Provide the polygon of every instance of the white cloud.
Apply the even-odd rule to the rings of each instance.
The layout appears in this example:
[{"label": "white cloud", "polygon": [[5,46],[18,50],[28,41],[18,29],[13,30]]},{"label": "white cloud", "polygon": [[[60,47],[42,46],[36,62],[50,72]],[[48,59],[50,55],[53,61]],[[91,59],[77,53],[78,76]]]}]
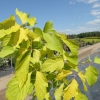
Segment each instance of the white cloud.
[{"label": "white cloud", "polygon": [[75,2],[69,2],[69,4],[75,4]]},{"label": "white cloud", "polygon": [[99,1],[97,0],[76,0],[79,2],[89,3],[93,3]]},{"label": "white cloud", "polygon": [[96,19],[91,21],[90,21],[85,24],[86,25],[82,27],[78,27],[75,29],[67,29],[59,31],[59,32],[69,34],[78,34],[84,32],[89,32],[96,31],[100,31],[100,19]]},{"label": "white cloud", "polygon": [[87,26],[89,27],[85,26],[87,27],[79,27],[76,29],[68,29],[60,31],[58,32],[69,34],[78,34],[83,32],[87,32],[100,31],[100,26],[95,27],[91,27]]},{"label": "white cloud", "polygon": [[97,19],[90,21],[85,24],[89,25],[100,25],[100,19]]},{"label": "white cloud", "polygon": [[100,10],[91,10],[91,14],[95,16],[100,15]]},{"label": "white cloud", "polygon": [[93,8],[95,8],[100,7],[100,3],[95,3],[93,6]]}]

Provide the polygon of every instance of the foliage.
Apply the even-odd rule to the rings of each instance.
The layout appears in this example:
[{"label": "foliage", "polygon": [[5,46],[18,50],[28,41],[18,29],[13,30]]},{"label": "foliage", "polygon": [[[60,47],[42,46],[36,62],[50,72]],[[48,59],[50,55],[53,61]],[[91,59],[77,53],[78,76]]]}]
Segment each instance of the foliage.
[{"label": "foliage", "polygon": [[[20,19],[22,23],[22,25],[20,25],[15,21],[15,17],[13,15],[9,18],[4,21],[0,23],[0,39],[2,43],[3,48],[0,53],[0,58],[7,57],[14,57],[15,67],[14,65],[15,70],[15,74],[13,78],[10,81],[7,86],[6,97],[9,100],[23,100],[25,99],[27,95],[32,94],[34,100],[35,96],[38,100],[51,100],[52,98],[50,95],[50,90],[55,87],[54,95],[55,99],[58,100],[64,99],[65,100],[69,100],[72,98],[76,99],[74,100],[78,100],[81,98],[85,100],[87,100],[87,97],[83,94],[81,92],[77,81],[74,75],[72,79],[68,79],[66,78],[73,74],[74,70],[79,76],[85,88],[86,88],[86,84],[87,82],[90,86],[96,83],[98,75],[98,71],[94,67],[90,66],[86,68],[86,72],[83,73],[78,70],[78,51],[79,45],[72,40],[67,40],[66,35],[62,34],[59,33],[54,30],[52,21],[48,21],[44,26],[43,30],[39,28],[34,26],[36,22],[36,18],[34,17],[29,18],[29,14],[24,13],[16,9],[16,14]],[[70,48],[71,52],[66,52],[63,47],[63,43],[64,44]],[[96,57],[95,62],[98,62],[97,59]]]}]

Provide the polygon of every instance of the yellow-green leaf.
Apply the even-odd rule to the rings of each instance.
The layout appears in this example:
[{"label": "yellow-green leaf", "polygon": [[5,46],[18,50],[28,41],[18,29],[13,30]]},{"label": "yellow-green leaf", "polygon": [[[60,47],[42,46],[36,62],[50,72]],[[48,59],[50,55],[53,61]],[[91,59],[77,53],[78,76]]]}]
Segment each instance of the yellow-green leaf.
[{"label": "yellow-green leaf", "polygon": [[78,84],[76,80],[74,78],[71,83],[64,89],[64,100],[69,100],[73,97],[75,97],[78,93]]},{"label": "yellow-green leaf", "polygon": [[78,49],[79,47],[78,45],[75,41],[71,40],[66,39],[68,40],[63,39],[62,40],[70,49],[73,55],[77,55],[78,53]]},{"label": "yellow-green leaf", "polygon": [[10,17],[10,18],[7,19],[2,22],[0,22],[0,29],[2,29],[6,30],[10,28],[15,25],[15,18],[12,14]]},{"label": "yellow-green leaf", "polygon": [[33,57],[31,57],[31,61],[33,64],[39,62],[40,60],[41,55],[39,50],[35,49],[34,49],[33,53]]},{"label": "yellow-green leaf", "polygon": [[30,17],[32,18],[28,18],[28,22],[30,26],[32,26],[36,24],[36,18],[34,17]]},{"label": "yellow-green leaf", "polygon": [[87,88],[85,84],[86,83],[85,76],[84,77],[83,72],[80,71],[78,74],[78,75],[80,78],[83,84],[84,90],[85,91],[87,91]]},{"label": "yellow-green leaf", "polygon": [[64,83],[62,83],[60,87],[56,89],[54,95],[56,100],[61,100],[61,98],[63,95],[63,91]]},{"label": "yellow-green leaf", "polygon": [[95,67],[91,66],[90,66],[86,68],[86,71],[85,76],[87,81],[89,85],[90,86],[96,83],[98,78],[99,73],[97,69]]},{"label": "yellow-green leaf", "polygon": [[11,37],[13,39],[10,39],[9,44],[13,45],[15,48],[19,46],[19,45],[23,40],[27,41],[28,40],[28,36],[27,35],[29,31],[28,29],[20,28],[17,32],[13,33]]},{"label": "yellow-green leaf", "polygon": [[44,27],[43,32],[47,33],[52,32],[53,28],[53,24],[52,21],[48,21],[50,22],[46,22]]},{"label": "yellow-green leaf", "polygon": [[38,71],[37,70],[36,77],[35,86],[37,99],[39,100],[43,100],[44,99],[46,94],[47,94],[47,90],[48,84],[46,78],[44,74]]},{"label": "yellow-green leaf", "polygon": [[74,100],[88,100],[88,99],[84,94],[80,93],[79,93],[76,95]]},{"label": "yellow-green leaf", "polygon": [[45,96],[45,99],[47,100],[51,100],[50,94],[48,92]]},{"label": "yellow-green leaf", "polygon": [[21,11],[18,11],[18,9],[16,9],[16,14],[20,19],[22,22],[22,24],[24,24],[28,22],[30,25],[31,26],[33,26],[36,22],[36,18],[34,17],[29,18],[29,14],[27,14]]},{"label": "yellow-green leaf", "polygon": [[98,58],[97,55],[94,59],[94,62],[98,64],[100,64],[100,58]]},{"label": "yellow-green leaf", "polygon": [[19,17],[22,22],[22,24],[26,23],[28,21],[28,17],[29,15],[25,13],[21,12],[23,11],[18,11],[17,7],[16,9],[16,15]]},{"label": "yellow-green leaf", "polygon": [[8,56],[10,54],[14,53],[14,51],[15,51],[13,47],[9,46],[7,46],[3,48],[0,52],[0,58],[2,58]]},{"label": "yellow-green leaf", "polygon": [[52,72],[56,70],[61,70],[64,66],[64,62],[62,58],[56,58],[54,59],[48,59],[43,63],[41,71],[44,72],[50,72],[48,71]]},{"label": "yellow-green leaf", "polygon": [[61,70],[61,72],[57,75],[56,80],[60,80],[64,78],[65,77],[66,77],[71,74],[72,74],[72,71],[68,70],[63,70],[65,69]]},{"label": "yellow-green leaf", "polygon": [[45,33],[44,32],[43,37],[47,43],[46,42],[46,47],[50,49],[51,50],[55,50],[61,53],[62,55],[63,53],[63,49],[61,41],[59,37],[54,33],[50,34],[52,33]]},{"label": "yellow-green leaf", "polygon": [[19,86],[21,89],[24,84],[27,78],[28,71],[29,67],[30,59],[31,54],[30,56],[30,51],[29,51],[25,53],[27,54],[22,56],[25,56],[23,58],[17,66],[14,67],[16,67],[15,71],[16,70],[15,74],[17,79],[19,83]]},{"label": "yellow-green leaf", "polygon": [[30,72],[27,76],[27,79],[25,83],[21,89],[19,87],[19,83],[15,75],[9,82],[7,86],[6,96],[7,100],[24,100],[25,99],[27,95],[31,84],[30,81],[31,74]]}]

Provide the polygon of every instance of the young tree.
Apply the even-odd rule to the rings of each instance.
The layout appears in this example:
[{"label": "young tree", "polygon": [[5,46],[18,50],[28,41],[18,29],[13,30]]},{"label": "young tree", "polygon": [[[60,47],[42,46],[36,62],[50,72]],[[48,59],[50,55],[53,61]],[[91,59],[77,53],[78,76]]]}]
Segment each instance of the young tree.
[{"label": "young tree", "polygon": [[[34,100],[35,96],[38,100],[51,100],[52,98],[51,94],[50,96],[50,91],[53,87],[55,89],[54,92],[54,96],[56,100],[69,100],[73,98],[76,100],[80,100],[80,98],[86,100],[87,100],[87,97],[83,94],[81,92],[77,81],[74,75],[72,79],[67,79],[67,76],[68,77],[74,73],[77,73],[83,83],[84,89],[84,91],[87,91],[86,85],[86,81],[90,86],[93,85],[97,81],[98,71],[97,69],[92,66],[90,66],[86,68],[86,72],[79,71],[78,68],[78,44],[73,41],[66,38],[66,35],[62,34],[60,34],[54,30],[52,21],[46,22],[42,31],[40,28],[34,26],[36,23],[36,18],[34,17],[29,18],[29,14],[24,13],[16,9],[16,14],[20,19],[22,23],[22,25],[20,25],[15,21],[15,17],[12,15],[7,19],[4,21],[0,23],[0,39],[2,42],[3,49],[1,50],[0,55],[1,58],[6,57],[11,57],[13,56],[15,64],[14,63],[15,72],[14,76],[10,81],[7,86],[6,97],[9,100],[23,100],[25,99],[27,95],[32,94]],[[63,48],[63,44],[64,44],[69,47],[69,48],[71,52],[66,52]],[[56,51],[56,54],[54,54],[54,51]]]}]

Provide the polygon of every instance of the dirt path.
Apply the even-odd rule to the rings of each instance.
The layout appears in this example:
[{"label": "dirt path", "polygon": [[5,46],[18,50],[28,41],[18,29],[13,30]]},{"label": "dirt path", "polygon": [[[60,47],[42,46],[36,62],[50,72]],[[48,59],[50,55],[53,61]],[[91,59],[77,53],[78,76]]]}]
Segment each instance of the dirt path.
[{"label": "dirt path", "polygon": [[[90,55],[95,52],[96,52],[96,50],[100,48],[100,43],[96,43],[98,44],[94,44],[94,45],[83,48],[79,49],[78,56],[79,54],[78,61],[80,61],[89,55]],[[2,77],[1,79],[0,77],[0,100],[7,100],[5,98],[5,94],[6,86],[9,80],[12,78],[13,74],[10,74],[10,75]],[[29,100],[28,98],[27,100]]]},{"label": "dirt path", "polygon": [[80,49],[78,52],[78,61],[80,61],[93,53],[95,53],[97,50],[98,49],[100,48],[100,43],[98,43],[93,45],[92,45],[85,48]]}]

